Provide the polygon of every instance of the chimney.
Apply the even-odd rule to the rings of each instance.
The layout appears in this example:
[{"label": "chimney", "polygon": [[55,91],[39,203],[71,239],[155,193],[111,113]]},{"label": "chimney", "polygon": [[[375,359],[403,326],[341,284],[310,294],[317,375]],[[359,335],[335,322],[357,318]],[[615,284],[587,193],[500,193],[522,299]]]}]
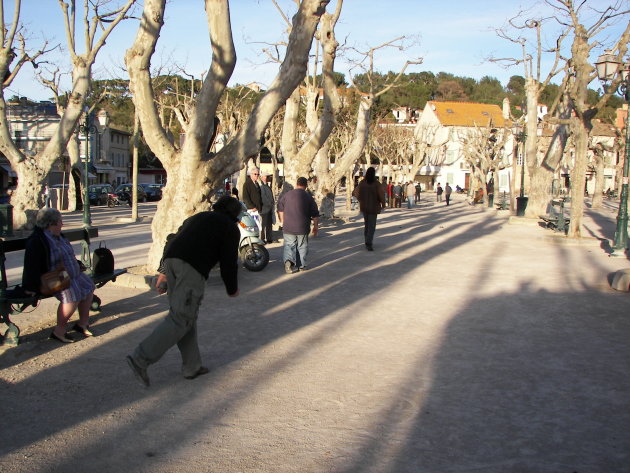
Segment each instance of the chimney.
[{"label": "chimney", "polygon": [[502,109],[502,113],[504,120],[508,120],[510,117],[510,102],[508,96],[503,99]]}]

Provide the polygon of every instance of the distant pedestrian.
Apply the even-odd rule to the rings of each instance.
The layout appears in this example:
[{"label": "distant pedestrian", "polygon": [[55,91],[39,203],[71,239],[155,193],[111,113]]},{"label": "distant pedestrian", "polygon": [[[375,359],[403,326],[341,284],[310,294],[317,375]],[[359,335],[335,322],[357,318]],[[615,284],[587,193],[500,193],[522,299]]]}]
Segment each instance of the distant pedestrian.
[{"label": "distant pedestrian", "polygon": [[221,276],[228,296],[235,297],[239,294],[237,277],[239,232],[236,222],[242,207],[239,201],[231,197],[223,196],[213,206],[214,211],[200,212],[186,219],[177,232],[165,246],[163,258],[156,284],[159,293],[167,292],[170,309],[165,319],[137,346],[132,355],[127,356],[127,362],[139,381],[148,387],[150,382],[147,372],[148,367],[158,361],[173,345],[177,344],[182,358],[182,370],[184,378],[193,379],[210,371],[203,366],[197,340],[197,319],[200,305],[203,299],[207,278],[212,267],[219,263]]},{"label": "distant pedestrian", "polygon": [[442,188],[440,183],[438,183],[437,186],[436,192],[437,202],[441,202],[442,200],[443,188]]},{"label": "distant pedestrian", "polygon": [[406,191],[407,203],[408,209],[409,209],[413,208],[415,201],[415,194],[416,190],[414,185],[411,181],[407,184]]},{"label": "distant pedestrian", "polygon": [[415,186],[415,201],[416,203],[420,202],[420,196],[422,189],[420,184],[418,181]]},{"label": "distant pedestrian", "polygon": [[318,234],[319,214],[316,202],[310,194],[306,191],[308,183],[307,178],[299,177],[296,184],[296,188],[283,194],[279,200],[277,205],[280,222],[282,226],[284,242],[283,257],[285,272],[289,274],[295,273],[299,270],[307,270],[308,238],[311,228],[311,220],[313,224],[312,233],[314,237]]},{"label": "distant pedestrian", "polygon": [[393,184],[390,178],[386,187],[387,187],[387,204],[391,209],[394,205],[393,196],[392,188],[393,190]]},{"label": "distant pedestrian", "polygon": [[398,183],[397,183],[393,186],[392,191],[392,192],[394,203],[393,207],[397,208],[401,207],[402,196],[403,190],[402,186]]},{"label": "distant pedestrian", "polygon": [[46,186],[45,184],[43,193],[44,199],[44,206],[46,207],[50,207],[51,199],[51,194],[50,189],[47,184]]},{"label": "distant pedestrian", "polygon": [[452,191],[452,189],[448,182],[447,181],[444,192],[445,196],[446,205],[449,206],[450,204],[450,199]]},{"label": "distant pedestrian", "polygon": [[385,207],[385,201],[380,183],[375,179],[375,168],[369,167],[366,172],[366,176],[357,187],[354,192],[354,196],[359,200],[360,210],[362,212],[364,221],[364,238],[366,249],[373,252],[373,241],[376,225],[377,216]]},{"label": "distant pedestrian", "polygon": [[273,231],[274,217],[275,201],[272,190],[269,185],[270,181],[270,176],[263,174],[260,185],[262,205],[261,212],[262,228],[261,235],[261,239],[267,243],[273,243]]}]

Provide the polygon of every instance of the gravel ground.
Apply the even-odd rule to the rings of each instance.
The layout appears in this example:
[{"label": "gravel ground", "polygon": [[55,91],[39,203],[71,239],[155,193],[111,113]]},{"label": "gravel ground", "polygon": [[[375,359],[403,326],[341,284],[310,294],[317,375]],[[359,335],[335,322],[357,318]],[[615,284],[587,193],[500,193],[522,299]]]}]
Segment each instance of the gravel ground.
[{"label": "gravel ground", "polygon": [[24,333],[21,345],[0,350],[0,472],[314,472],[484,472],[589,473],[630,472],[630,344],[629,294],[612,291],[607,284],[611,272],[630,266],[629,260],[608,258],[598,238],[614,231],[614,209],[606,209],[584,221],[591,237],[572,245],[535,225],[509,225],[507,216],[457,200],[449,207],[425,201],[420,208],[389,210],[379,217],[374,252],[364,251],[361,220],[324,225],[320,236],[311,240],[311,270],[286,276],[281,265],[281,244],[270,245],[271,263],[262,273],[240,272],[241,297],[228,299],[216,271],[211,273],[199,320],[199,343],[210,373],[192,381],[181,377],[179,353],[173,348],[149,372],[152,384],[147,390],[138,384],[123,359],[167,312],[166,299],[149,290],[110,284],[97,291],[105,306],[91,318],[95,336],[66,346],[47,338],[54,323],[55,304],[48,299],[32,312],[14,317]]}]

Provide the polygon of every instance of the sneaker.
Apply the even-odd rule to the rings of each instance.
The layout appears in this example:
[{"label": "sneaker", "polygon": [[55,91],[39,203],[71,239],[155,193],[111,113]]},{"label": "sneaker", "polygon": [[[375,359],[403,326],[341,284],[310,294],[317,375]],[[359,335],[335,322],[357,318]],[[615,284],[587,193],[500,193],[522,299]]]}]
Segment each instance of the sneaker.
[{"label": "sneaker", "polygon": [[306,271],[309,269],[305,266],[301,267],[300,266],[299,271]]},{"label": "sneaker", "polygon": [[290,261],[286,260],[284,264],[286,274],[293,274],[299,271],[296,269],[294,263]]},{"label": "sneaker", "polygon": [[150,380],[147,373],[147,370],[138,366],[131,356],[127,355],[126,358],[128,364],[134,374],[139,382],[145,387],[150,387]]}]

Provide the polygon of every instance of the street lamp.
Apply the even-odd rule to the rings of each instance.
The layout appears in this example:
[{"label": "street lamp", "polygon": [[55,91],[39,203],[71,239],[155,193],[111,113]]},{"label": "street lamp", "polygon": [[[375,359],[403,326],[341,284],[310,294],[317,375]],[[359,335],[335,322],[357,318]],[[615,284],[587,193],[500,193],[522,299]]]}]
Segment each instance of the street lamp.
[{"label": "street lamp", "polygon": [[516,150],[516,156],[518,159],[519,148],[518,144],[521,143],[521,148],[520,150],[522,155],[521,164],[521,175],[520,194],[517,198],[517,211],[516,209],[517,216],[524,216],[528,201],[528,198],[524,196],[524,188],[525,154],[522,148],[522,143],[524,143],[526,139],[526,133],[523,131],[521,131],[515,135],[516,143],[517,141]]},{"label": "street lamp", "polygon": [[[84,108],[85,118],[84,123],[79,124],[79,132],[85,136],[84,180],[83,203],[83,227],[87,229],[91,228],[91,216],[89,198],[89,193],[88,189],[89,185],[88,178],[90,158],[89,147],[89,138],[90,134],[98,133],[98,129],[92,121],[91,115],[87,106]],[[106,113],[99,113],[97,118],[102,127],[106,127],[108,118]]]},{"label": "street lamp", "polygon": [[[628,182],[630,159],[630,110],[628,110],[625,126],[626,131],[625,152],[625,160],[623,170],[622,188],[618,213],[617,218],[617,224],[614,239],[612,256],[624,256],[628,241]],[[630,63],[622,64],[610,50],[606,50],[598,59],[595,64],[597,71],[598,77],[605,87],[610,82],[619,74],[621,74],[621,83],[617,92],[624,97],[627,104],[630,104]]]}]

